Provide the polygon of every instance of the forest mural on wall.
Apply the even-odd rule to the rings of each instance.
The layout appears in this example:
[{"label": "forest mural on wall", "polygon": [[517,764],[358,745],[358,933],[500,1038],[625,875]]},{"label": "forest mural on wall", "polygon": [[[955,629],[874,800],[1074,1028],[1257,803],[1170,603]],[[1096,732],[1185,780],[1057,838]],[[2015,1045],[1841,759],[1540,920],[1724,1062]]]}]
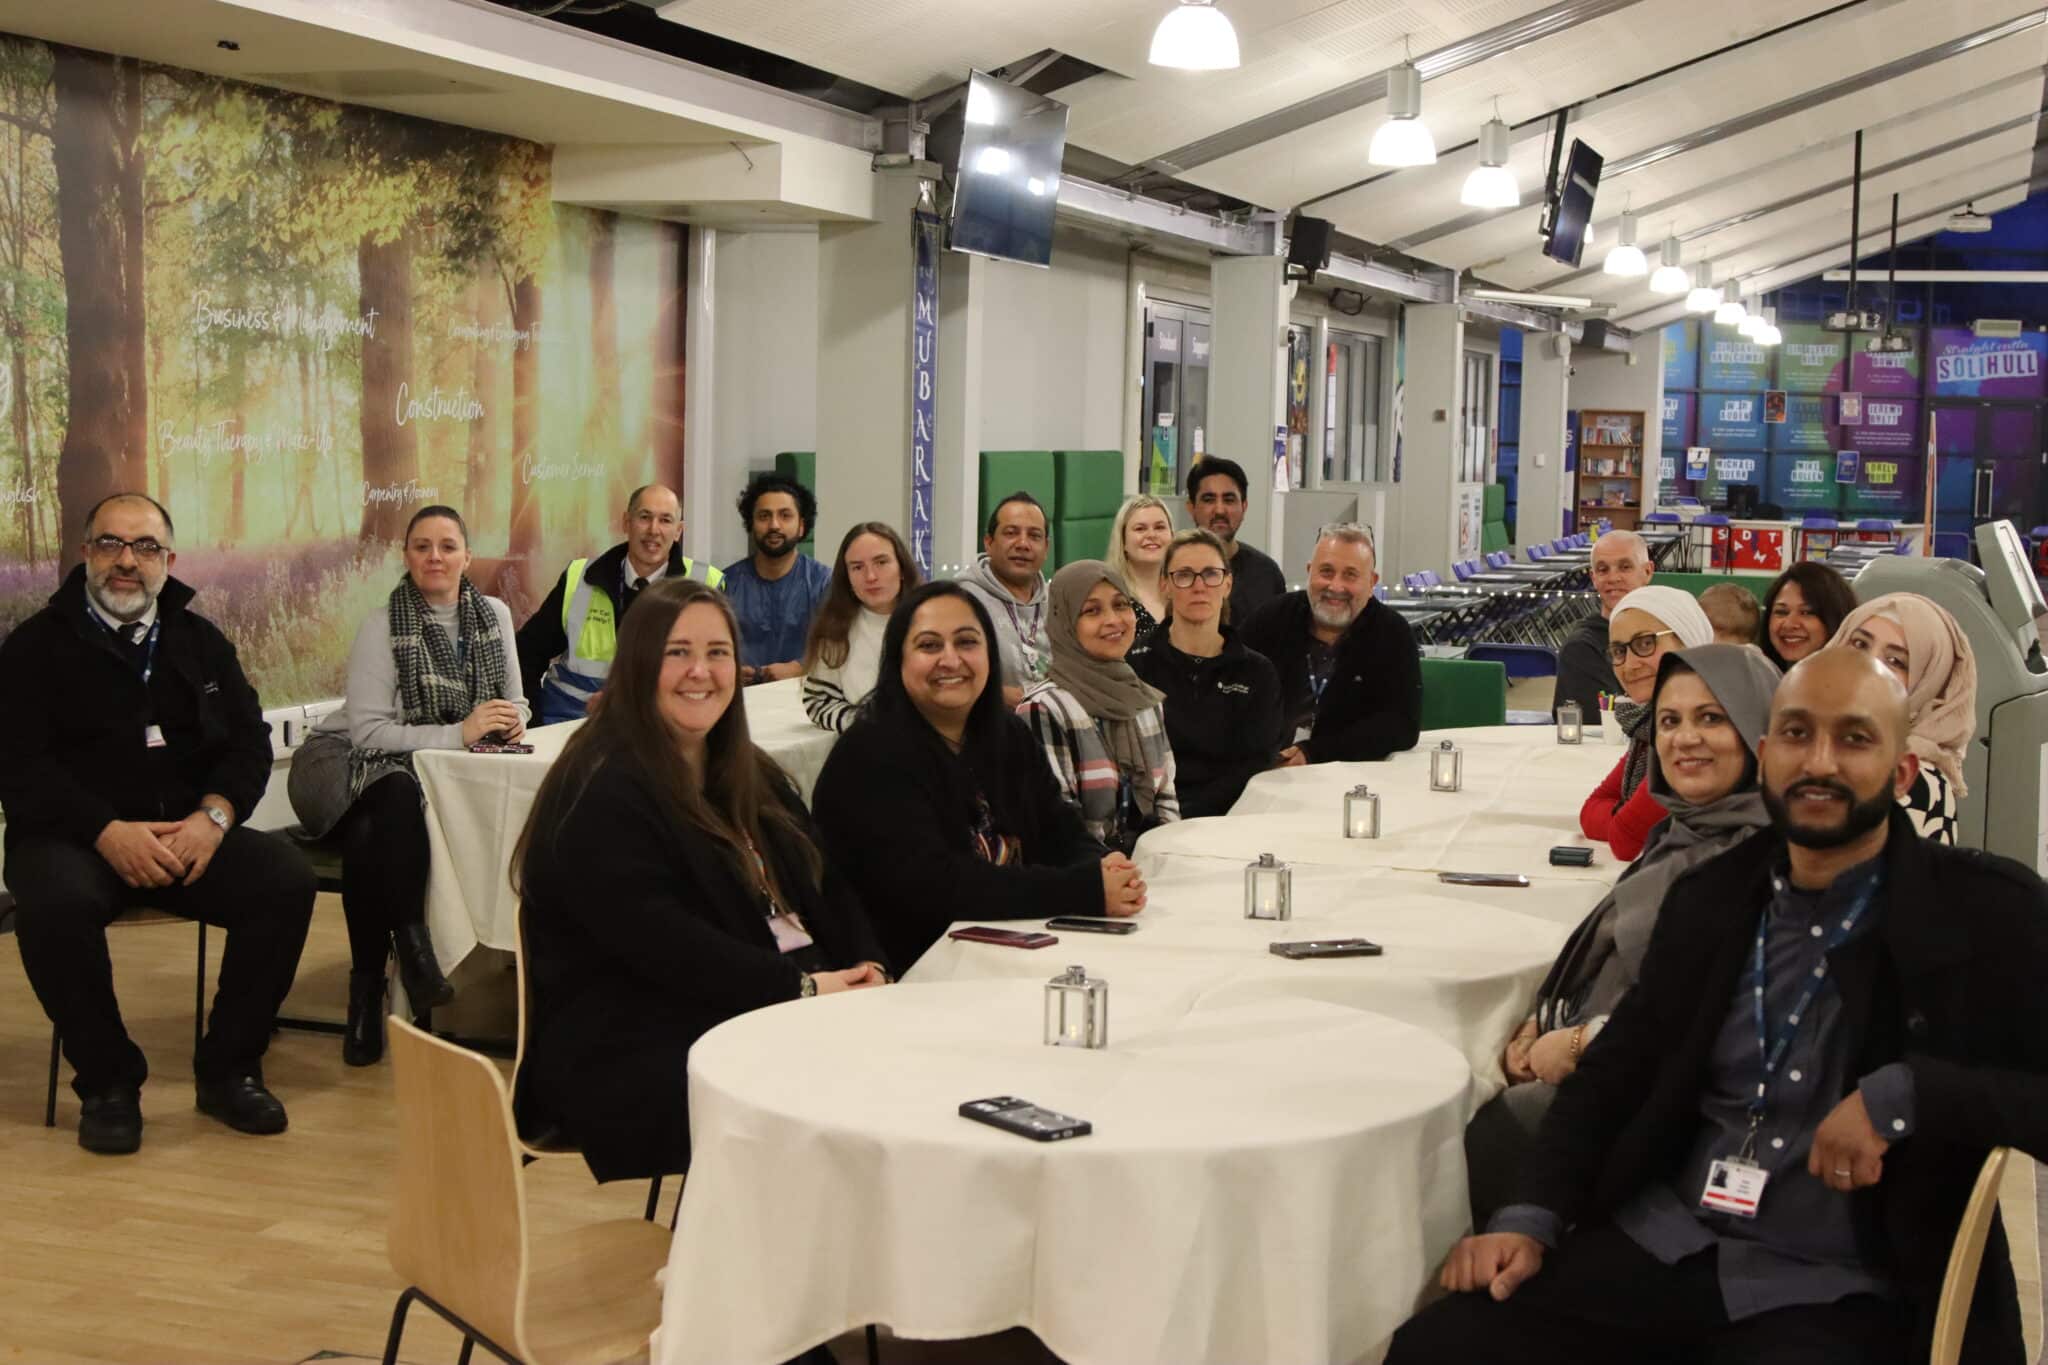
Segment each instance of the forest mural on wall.
[{"label": "forest mural on wall", "polygon": [[177,523],[175,575],[200,591],[195,607],[228,630],[267,706],[338,696],[349,642],[401,574],[398,544],[413,508],[436,501],[461,508],[472,527],[473,579],[525,618],[569,558],[607,547],[628,491],[652,479],[683,489],[684,227],[552,204],[549,149],[538,144],[0,34],[0,636],[39,607],[78,558],[82,513],[111,491],[144,490],[167,505]]}]

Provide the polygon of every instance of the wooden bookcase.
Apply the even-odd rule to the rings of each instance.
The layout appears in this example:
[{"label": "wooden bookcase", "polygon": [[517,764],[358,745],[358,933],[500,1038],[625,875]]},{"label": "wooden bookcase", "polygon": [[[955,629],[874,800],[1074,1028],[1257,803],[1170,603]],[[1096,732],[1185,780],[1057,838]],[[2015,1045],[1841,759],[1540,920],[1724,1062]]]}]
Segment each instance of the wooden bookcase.
[{"label": "wooden bookcase", "polygon": [[1647,415],[1641,411],[1584,409],[1580,411],[1576,501],[1578,526],[1583,530],[1602,517],[1611,521],[1615,529],[1636,529],[1641,516],[1644,481],[1644,443]]}]

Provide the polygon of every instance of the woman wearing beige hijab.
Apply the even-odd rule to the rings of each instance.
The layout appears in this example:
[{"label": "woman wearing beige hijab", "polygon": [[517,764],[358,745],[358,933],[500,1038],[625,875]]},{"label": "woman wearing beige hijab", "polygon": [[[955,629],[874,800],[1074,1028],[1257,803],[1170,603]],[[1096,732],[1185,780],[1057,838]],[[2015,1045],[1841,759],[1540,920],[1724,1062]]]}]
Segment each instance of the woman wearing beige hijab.
[{"label": "woman wearing beige hijab", "polygon": [[1845,617],[1832,641],[1868,652],[1898,675],[1907,688],[1911,725],[1908,746],[1919,760],[1919,776],[1900,801],[1923,836],[1953,846],[1956,832],[1956,800],[1967,793],[1962,768],[1975,725],[1976,672],[1972,648],[1952,616],[1944,608],[1919,594],[1893,593],[1866,602]]}]

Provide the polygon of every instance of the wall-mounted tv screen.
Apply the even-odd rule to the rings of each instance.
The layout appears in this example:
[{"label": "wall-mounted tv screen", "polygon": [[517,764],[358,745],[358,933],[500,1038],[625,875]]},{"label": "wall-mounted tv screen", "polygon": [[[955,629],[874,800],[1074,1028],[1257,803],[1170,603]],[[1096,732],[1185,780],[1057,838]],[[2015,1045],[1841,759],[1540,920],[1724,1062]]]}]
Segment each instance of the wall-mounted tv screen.
[{"label": "wall-mounted tv screen", "polygon": [[1582,142],[1574,139],[1569,152],[1561,181],[1549,206],[1549,231],[1543,251],[1546,256],[1572,267],[1579,267],[1604,160],[1599,153]]},{"label": "wall-mounted tv screen", "polygon": [[970,75],[959,161],[955,174],[949,245],[955,250],[1045,267],[1050,263],[1068,115],[1067,105],[976,71]]}]

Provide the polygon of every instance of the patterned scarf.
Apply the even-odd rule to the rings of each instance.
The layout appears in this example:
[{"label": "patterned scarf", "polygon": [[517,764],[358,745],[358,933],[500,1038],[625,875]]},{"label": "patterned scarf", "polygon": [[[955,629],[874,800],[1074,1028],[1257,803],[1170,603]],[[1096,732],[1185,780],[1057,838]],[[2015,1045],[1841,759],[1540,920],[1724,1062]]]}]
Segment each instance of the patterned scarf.
[{"label": "patterned scarf", "polygon": [[[417,587],[408,575],[393,589],[388,602],[389,635],[398,679],[402,723],[409,725],[445,725],[461,723],[480,702],[502,697],[506,683],[504,648],[496,617],[483,595],[464,577],[457,605],[457,639],[452,642],[433,617]],[[412,753],[358,748],[351,750],[349,768],[351,802],[374,781],[394,771],[413,772]]]},{"label": "patterned scarf", "polygon": [[1615,698],[1612,709],[1613,718],[1629,738],[1629,745],[1624,758],[1621,799],[1627,802],[1648,775],[1652,754],[1649,724],[1654,708],[1649,704],[1637,703],[1625,698]]}]

